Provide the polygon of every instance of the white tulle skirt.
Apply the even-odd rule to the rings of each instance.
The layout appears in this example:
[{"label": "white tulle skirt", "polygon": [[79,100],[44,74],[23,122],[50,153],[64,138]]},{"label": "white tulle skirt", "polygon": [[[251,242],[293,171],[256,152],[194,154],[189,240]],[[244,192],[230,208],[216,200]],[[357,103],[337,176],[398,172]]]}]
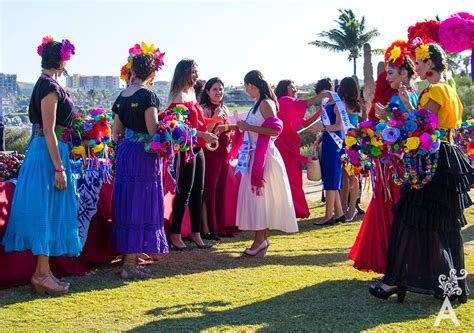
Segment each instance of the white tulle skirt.
[{"label": "white tulle skirt", "polygon": [[[265,162],[263,195],[259,196],[252,192],[251,183],[251,167],[245,171],[242,176],[239,189],[236,220],[237,227],[241,230],[250,230],[254,231],[268,229],[278,230],[289,233],[299,232],[288,178],[283,160],[278,150],[272,141],[269,146],[269,150]],[[253,154],[250,160],[250,166],[252,165],[253,159]]]}]

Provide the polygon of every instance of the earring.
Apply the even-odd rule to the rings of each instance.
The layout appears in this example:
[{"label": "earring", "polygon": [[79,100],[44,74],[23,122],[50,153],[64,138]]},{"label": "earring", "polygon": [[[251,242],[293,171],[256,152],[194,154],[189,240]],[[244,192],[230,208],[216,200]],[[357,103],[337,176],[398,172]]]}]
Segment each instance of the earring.
[{"label": "earring", "polygon": [[426,74],[427,77],[432,77],[433,73],[432,71],[427,71]]}]

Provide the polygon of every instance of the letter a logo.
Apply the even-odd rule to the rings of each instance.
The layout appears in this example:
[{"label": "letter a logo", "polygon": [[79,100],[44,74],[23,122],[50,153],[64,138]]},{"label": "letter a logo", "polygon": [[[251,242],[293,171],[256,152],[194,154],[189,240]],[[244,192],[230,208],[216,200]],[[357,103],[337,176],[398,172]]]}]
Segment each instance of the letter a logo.
[{"label": "letter a logo", "polygon": [[[460,324],[454,311],[452,307],[448,297],[445,297],[445,299],[434,324],[435,327],[439,327],[441,320],[448,319],[449,319],[453,322],[455,326],[460,326]],[[446,309],[448,312],[448,314],[445,313]]]}]

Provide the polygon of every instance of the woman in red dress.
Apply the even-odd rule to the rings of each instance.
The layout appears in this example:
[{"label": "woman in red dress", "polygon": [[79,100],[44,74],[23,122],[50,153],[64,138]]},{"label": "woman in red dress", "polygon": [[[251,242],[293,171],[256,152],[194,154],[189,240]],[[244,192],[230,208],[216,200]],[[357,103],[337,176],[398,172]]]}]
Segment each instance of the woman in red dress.
[{"label": "woman in red dress", "polygon": [[233,232],[237,231],[235,224],[235,215],[237,203],[238,182],[232,168],[228,162],[231,139],[231,129],[235,126],[229,125],[229,111],[224,102],[224,83],[217,76],[208,80],[204,87],[200,102],[204,112],[204,117],[211,119],[217,117],[220,119],[219,123],[210,123],[207,127],[208,131],[219,136],[218,147],[214,149],[215,146],[208,146],[204,149],[205,161],[204,201],[203,206],[203,223],[202,227],[203,237],[207,239],[219,240],[219,236],[233,236]]},{"label": "woman in red dress", "polygon": [[[400,187],[394,183],[389,170],[385,170],[377,158],[375,164],[376,171],[379,176],[375,178],[374,192],[355,242],[349,254],[348,258],[354,261],[354,268],[363,271],[371,271],[383,274],[385,270],[389,237],[393,220],[392,209],[400,197]],[[398,94],[398,89],[406,90],[410,85],[410,80],[414,74],[415,66],[410,54],[401,53],[398,58],[391,57],[391,50],[402,41],[395,41],[385,54],[386,71],[380,73],[377,79],[374,99],[368,115],[370,120],[377,121],[387,115],[382,107],[388,103],[397,103],[403,112],[410,107],[404,105]],[[409,98],[412,103],[416,103],[416,94],[411,90]]]}]

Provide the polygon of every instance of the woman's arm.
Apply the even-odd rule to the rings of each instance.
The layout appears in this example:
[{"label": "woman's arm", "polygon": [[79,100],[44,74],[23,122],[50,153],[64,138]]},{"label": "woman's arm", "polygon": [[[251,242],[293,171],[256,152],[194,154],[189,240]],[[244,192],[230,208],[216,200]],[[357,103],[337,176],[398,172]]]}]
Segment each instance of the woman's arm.
[{"label": "woman's arm", "polygon": [[113,139],[116,143],[117,142],[119,141],[119,137],[125,133],[125,129],[119,117],[119,115],[115,114],[114,118],[113,133]]},{"label": "woman's arm", "polygon": [[330,125],[324,126],[322,122],[319,122],[310,128],[314,132],[318,132],[324,130],[329,132],[342,130],[342,120],[338,109],[337,106],[334,106],[334,111],[336,116],[335,123]]},{"label": "woman's arm", "polygon": [[149,135],[152,136],[154,135],[158,126],[159,121],[158,116],[158,110],[156,107],[152,106],[145,110],[145,121],[147,129]]},{"label": "woman's arm", "polygon": [[[259,134],[271,136],[278,136],[278,131],[268,128],[259,126],[251,125],[246,122],[241,120],[237,122],[238,128],[243,131],[251,131]],[[267,100],[263,100],[260,104],[259,108],[262,115],[264,119],[271,117],[276,117],[276,108],[274,103]]]},{"label": "woman's arm", "polygon": [[437,114],[441,106],[437,103],[431,99],[430,98],[426,104],[422,106],[422,109],[425,109],[436,114]]},{"label": "woman's arm", "polygon": [[332,96],[329,91],[323,90],[325,91],[322,91],[318,94],[315,96],[311,98],[306,100],[307,102],[307,106],[309,107],[313,105],[321,103],[322,99],[325,97],[331,98]]},{"label": "woman's arm", "polygon": [[53,92],[48,94],[46,97],[41,100],[41,113],[43,125],[43,131],[47,146],[48,151],[55,170],[54,175],[54,186],[60,190],[64,190],[67,184],[66,175],[59,153],[58,142],[55,131],[56,117],[57,107],[59,98],[58,94]]}]

